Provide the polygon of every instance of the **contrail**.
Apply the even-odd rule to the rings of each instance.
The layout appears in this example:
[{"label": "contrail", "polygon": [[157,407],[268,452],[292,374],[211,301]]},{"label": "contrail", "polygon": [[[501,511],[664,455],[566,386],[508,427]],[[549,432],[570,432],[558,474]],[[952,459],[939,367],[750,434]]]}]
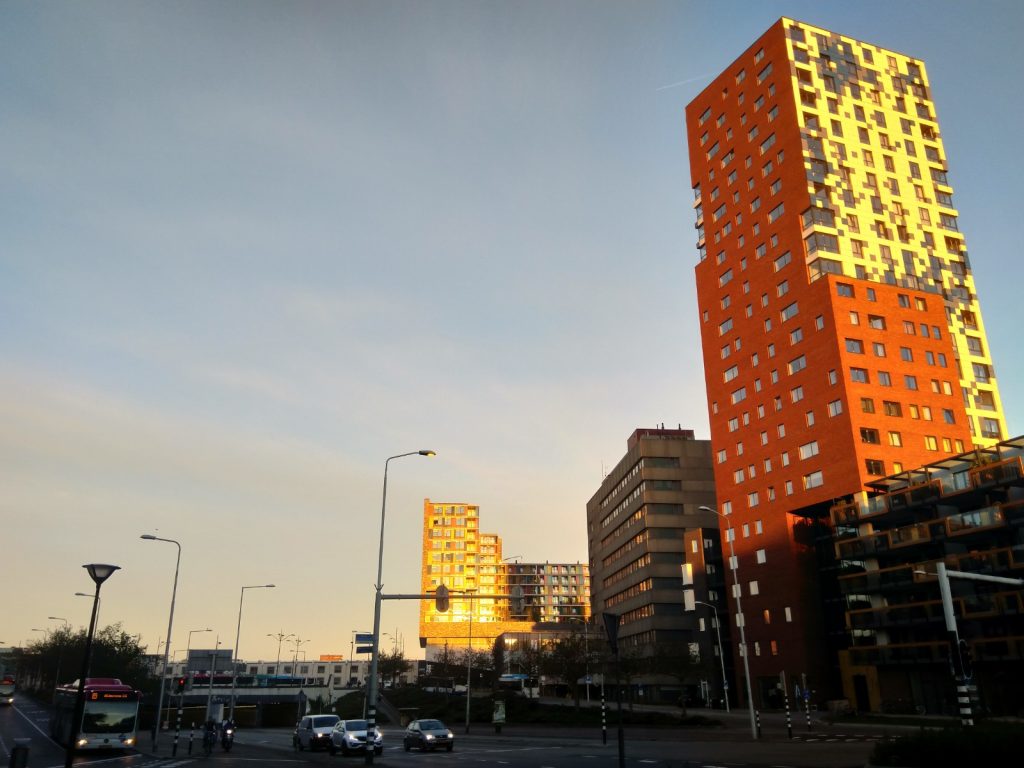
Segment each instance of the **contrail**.
[{"label": "contrail", "polygon": [[717,73],[708,73],[703,75],[698,76],[659,87],[654,90],[661,91],[697,81],[710,77]]}]

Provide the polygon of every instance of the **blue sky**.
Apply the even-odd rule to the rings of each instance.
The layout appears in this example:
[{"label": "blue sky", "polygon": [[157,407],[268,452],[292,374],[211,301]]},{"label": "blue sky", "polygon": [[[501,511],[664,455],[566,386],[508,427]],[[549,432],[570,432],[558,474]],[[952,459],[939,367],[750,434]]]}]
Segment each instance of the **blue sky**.
[{"label": "blue sky", "polygon": [[[388,455],[431,447],[439,456],[391,463],[384,591],[417,590],[422,498],[481,504],[484,529],[504,536],[506,553],[530,560],[586,561],[585,504],[636,426],[682,425],[708,436],[692,270],[696,259],[683,106],[782,14],[924,59],[930,78],[1011,432],[1024,431],[1024,366],[1016,349],[1020,155],[1014,136],[1024,120],[1019,92],[1024,15],[1016,3],[564,2],[0,3],[0,482],[0,514],[8,573],[2,641],[20,644],[52,614],[86,622],[84,562],[109,561],[125,568],[104,587],[104,620],[121,620],[154,648],[165,631],[175,550],[137,538],[148,531],[183,542],[174,647],[183,648],[186,630],[210,626],[231,644],[240,585],[275,582],[277,590],[247,594],[241,654],[273,658],[277,630],[310,638],[309,653],[347,653],[351,630],[370,626],[383,462]],[[416,654],[416,605],[389,603],[383,621]]]}]

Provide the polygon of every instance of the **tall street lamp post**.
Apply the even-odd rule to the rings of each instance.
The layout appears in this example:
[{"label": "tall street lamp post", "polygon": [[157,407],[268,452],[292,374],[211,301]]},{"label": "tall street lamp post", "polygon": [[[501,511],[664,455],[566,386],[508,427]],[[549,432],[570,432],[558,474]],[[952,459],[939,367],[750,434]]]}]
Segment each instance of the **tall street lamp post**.
[{"label": "tall street lamp post", "polygon": [[471,676],[473,657],[472,641],[473,637],[472,633],[473,611],[473,599],[475,590],[466,590],[469,600],[469,620],[468,631],[467,664],[466,701],[465,722],[465,733],[470,734],[471,694]]},{"label": "tall street lamp post", "polygon": [[65,757],[65,768],[72,768],[73,759],[84,714],[84,690],[89,669],[95,628],[98,611],[100,590],[102,583],[121,567],[107,564],[88,564],[81,567],[86,568],[95,585],[95,591],[89,629],[87,636],[73,715],[71,723],[71,731]]},{"label": "tall street lamp post", "polygon": [[210,628],[201,628],[203,629],[189,630],[185,658],[185,674],[188,675],[189,671],[189,665],[188,661],[191,643],[191,636],[196,633],[203,632],[209,632],[213,630]]},{"label": "tall street lamp post", "polygon": [[[730,566],[733,575],[734,593],[737,610],[736,621],[740,636],[740,654],[743,662],[751,732],[754,739],[758,738],[748,658],[748,651],[745,637],[744,620],[741,603],[741,589],[738,579],[738,561],[734,553],[733,536],[733,529],[731,525],[727,528],[726,537],[729,543],[730,557]],[[728,516],[711,507],[700,505],[699,510],[713,513],[722,518],[727,520]]]},{"label": "tall street lamp post", "polygon": [[152,732],[152,748],[155,754],[158,747],[158,739],[163,708],[165,683],[168,672],[168,656],[172,629],[178,579],[180,565],[181,549],[180,543],[174,540],[159,537],[149,534],[144,534],[139,538],[149,541],[159,541],[174,544],[177,548],[176,566],[172,591],[166,640],[160,676],[159,691],[157,701],[157,711]]},{"label": "tall street lamp post", "polygon": [[[388,457],[385,463],[382,498],[382,506],[379,545],[377,577],[375,588],[374,618],[370,672],[367,696],[367,733],[372,735],[376,726],[377,678],[379,659],[379,648],[382,595],[382,575],[388,466],[391,460],[416,455],[431,457],[435,455],[435,451],[425,449]],[[365,765],[373,765],[374,751],[371,749],[366,749]]]},{"label": "tall street lamp post", "polygon": [[[69,639],[69,637],[62,636],[60,645],[58,647],[58,656],[55,677],[55,684],[54,688],[56,693],[56,689],[60,684],[60,678],[62,663],[63,648],[65,641]],[[69,622],[66,618],[53,616],[47,618],[52,621],[59,621],[63,622],[65,632],[69,632]]]},{"label": "tall street lamp post", "polygon": [[245,590],[249,589],[270,588],[275,588],[274,584],[245,586],[241,587],[237,626],[236,631],[236,639],[233,651],[234,659],[232,666],[232,682],[229,711],[229,719],[234,720],[237,671],[238,662],[240,655],[238,651],[242,613],[242,606]]},{"label": "tall street lamp post", "polygon": [[721,666],[723,685],[723,697],[727,713],[730,712],[730,706],[728,698],[728,684],[726,674],[724,659],[724,655],[721,638],[720,627],[716,606],[707,602],[694,600],[695,604],[703,605],[711,608],[713,612],[717,637],[717,642]]},{"label": "tall street lamp post", "polygon": [[267,636],[278,640],[278,644],[277,659],[275,669],[275,675],[281,675],[280,666],[281,645],[284,640],[296,637],[292,634],[284,635],[283,630],[276,634],[268,633]]},{"label": "tall street lamp post", "polygon": [[220,646],[219,633],[215,638],[215,647],[213,651],[211,662],[211,668],[209,671],[208,694],[206,708],[206,717],[204,722],[212,717],[212,692],[214,676],[216,668],[217,654]]}]

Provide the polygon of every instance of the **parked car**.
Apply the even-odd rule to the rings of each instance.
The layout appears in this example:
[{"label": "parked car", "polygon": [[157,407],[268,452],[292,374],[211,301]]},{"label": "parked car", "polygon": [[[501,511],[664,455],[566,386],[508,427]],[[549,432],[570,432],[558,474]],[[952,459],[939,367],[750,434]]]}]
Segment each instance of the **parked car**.
[{"label": "parked car", "polygon": [[295,749],[302,750],[308,748],[312,750],[323,748],[329,748],[331,741],[331,734],[335,725],[339,722],[339,717],[335,715],[309,715],[302,718],[297,725],[293,738],[293,745]]},{"label": "parked car", "polygon": [[412,747],[417,747],[422,750],[433,750],[443,746],[449,752],[453,750],[454,744],[454,734],[441,721],[434,719],[419,719],[411,722],[406,729],[403,740],[404,750],[409,751]]},{"label": "parked car", "polygon": [[[329,747],[332,755],[339,751],[346,756],[354,752],[365,752],[367,748],[367,734],[368,724],[366,720],[358,719],[351,720],[341,720],[333,728]],[[383,750],[383,739],[381,731],[375,725],[373,740],[373,749],[375,754],[380,755]]]}]

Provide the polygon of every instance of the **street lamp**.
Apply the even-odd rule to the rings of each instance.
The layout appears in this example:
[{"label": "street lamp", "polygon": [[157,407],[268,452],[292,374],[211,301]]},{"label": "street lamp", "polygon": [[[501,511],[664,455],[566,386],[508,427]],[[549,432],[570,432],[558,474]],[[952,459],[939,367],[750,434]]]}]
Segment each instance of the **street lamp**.
[{"label": "street lamp", "polygon": [[[60,645],[58,647],[58,656],[55,674],[55,691],[59,684],[62,662],[63,649],[65,641],[70,638],[62,636]],[[63,622],[65,631],[69,633],[69,628],[70,624],[68,620],[62,617],[51,616],[47,618],[53,621],[59,621]]]},{"label": "street lamp", "polygon": [[716,606],[711,603],[694,600],[695,604],[703,605],[712,609],[714,615],[714,619],[717,636],[717,641],[721,666],[723,685],[723,697],[727,713],[731,712],[728,697],[728,684],[726,674],[724,659],[724,655],[721,638],[720,627]]},{"label": "street lamp", "polygon": [[189,663],[188,663],[191,641],[191,636],[196,633],[203,632],[209,632],[213,630],[210,628],[204,628],[189,631],[186,650],[185,663],[185,674],[188,675],[189,671]]},{"label": "street lamp", "polygon": [[469,619],[468,632],[467,665],[466,702],[465,725],[465,732],[468,736],[470,732],[471,694],[471,676],[473,656],[472,643],[473,601],[473,595],[476,590],[466,590],[466,593],[469,597]]},{"label": "street lamp", "polygon": [[230,699],[229,719],[234,720],[236,684],[238,660],[240,656],[238,650],[242,612],[242,602],[244,598],[244,593],[247,589],[270,588],[274,588],[275,584],[265,584],[263,585],[243,586],[241,587],[235,645],[233,651],[235,659],[232,665],[232,683]]},{"label": "street lamp", "polygon": [[[755,740],[758,738],[755,715],[747,648],[745,636],[745,622],[741,605],[741,589],[738,579],[738,561],[735,556],[733,541],[733,529],[730,524],[726,534],[730,552],[730,566],[733,575],[734,593],[737,610],[736,621],[740,636],[740,651],[744,668],[746,692],[748,701],[749,716],[752,736]],[[701,505],[698,510],[713,513],[727,521],[728,516],[711,507]]]},{"label": "street lamp", "polygon": [[174,544],[177,548],[176,565],[171,599],[167,632],[160,678],[159,691],[157,701],[157,711],[152,732],[152,747],[155,754],[157,750],[159,733],[164,701],[163,697],[165,686],[165,680],[168,673],[168,656],[172,631],[173,620],[181,553],[180,543],[174,540],[158,537],[151,534],[143,534],[139,538],[149,541],[158,541]]},{"label": "street lamp", "polygon": [[[391,460],[416,455],[431,457],[435,455],[435,451],[425,449],[417,451],[409,452],[389,457],[385,463],[382,498],[382,506],[379,545],[377,578],[375,590],[374,618],[369,686],[367,694],[367,734],[373,734],[376,726],[377,676],[379,657],[380,624],[382,600],[382,573],[386,504],[387,481],[388,465]],[[372,765],[374,753],[373,749],[366,749],[365,764]]]},{"label": "street lamp", "polygon": [[276,634],[267,633],[267,636],[278,639],[278,646],[277,659],[275,669],[275,674],[280,676],[280,665],[281,645],[284,640],[297,637],[293,634],[284,635],[283,630]]},{"label": "street lamp", "polygon": [[95,590],[89,630],[87,636],[73,715],[71,723],[71,730],[65,756],[65,768],[72,768],[73,759],[84,714],[84,690],[90,664],[94,633],[98,611],[100,590],[102,583],[121,567],[115,565],[103,564],[88,564],[81,567],[86,568],[95,585]]}]

